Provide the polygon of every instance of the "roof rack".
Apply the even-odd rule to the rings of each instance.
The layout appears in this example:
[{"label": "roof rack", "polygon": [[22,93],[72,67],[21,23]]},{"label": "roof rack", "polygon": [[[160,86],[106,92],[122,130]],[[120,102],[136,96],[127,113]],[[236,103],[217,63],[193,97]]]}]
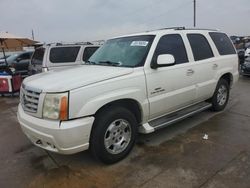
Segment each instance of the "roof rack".
[{"label": "roof rack", "polygon": [[183,26],[184,27],[175,27],[161,28],[157,30],[166,30],[170,29],[179,30],[183,30],[187,29]]},{"label": "roof rack", "polygon": [[[187,28],[183,26],[184,27],[171,27],[156,29],[150,31],[164,30],[203,30],[216,31],[220,31],[217,29],[213,29],[199,28]],[[148,30],[147,32],[149,32]]]},{"label": "roof rack", "polygon": [[200,28],[185,28],[185,30],[203,30],[216,31],[220,31],[218,29],[214,29]]},{"label": "roof rack", "polygon": [[63,42],[58,42],[54,43],[50,43],[46,45],[51,46],[58,46],[73,45],[93,45],[93,43],[89,42],[77,42],[73,43]]}]

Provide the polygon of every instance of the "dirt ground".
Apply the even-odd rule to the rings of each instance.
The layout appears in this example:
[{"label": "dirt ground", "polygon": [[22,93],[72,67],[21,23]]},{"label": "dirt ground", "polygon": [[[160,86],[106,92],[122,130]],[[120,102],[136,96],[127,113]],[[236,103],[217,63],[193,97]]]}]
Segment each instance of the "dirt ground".
[{"label": "dirt ground", "polygon": [[[7,188],[25,187],[34,188],[95,188],[130,187],[155,188],[160,187],[164,188],[185,187],[223,188],[250,187],[250,78],[246,77],[241,77],[239,81],[232,91],[230,101],[225,111],[219,113],[215,113],[208,110],[187,119],[170,127],[158,131],[149,135],[140,135],[137,144],[130,154],[125,160],[113,165],[105,165],[93,159],[88,151],[82,152],[74,155],[66,156],[51,153],[32,145],[22,132],[17,121],[16,114],[18,101],[18,97],[0,97],[0,188]],[[204,134],[208,134],[208,140],[203,139]]]}]

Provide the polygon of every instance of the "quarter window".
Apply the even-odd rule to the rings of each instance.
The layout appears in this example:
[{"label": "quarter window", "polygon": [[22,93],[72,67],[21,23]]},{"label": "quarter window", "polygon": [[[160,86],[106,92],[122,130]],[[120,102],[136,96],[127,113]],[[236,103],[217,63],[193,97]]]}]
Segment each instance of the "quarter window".
[{"label": "quarter window", "polygon": [[50,55],[50,57],[49,58],[52,63],[74,63],[76,60],[78,53],[80,49],[80,46],[77,46],[73,47],[59,47],[51,48]]},{"label": "quarter window", "polygon": [[214,57],[213,53],[209,44],[207,40],[203,35],[199,34],[187,34],[188,39],[192,49],[193,54],[195,61],[203,60],[206,59]]},{"label": "quarter window", "polygon": [[156,63],[157,59],[158,56],[162,54],[170,54],[174,56],[175,60],[175,64],[178,64],[187,63],[188,61],[186,50],[181,36],[178,34],[170,34],[162,37],[161,38],[156,48],[153,58],[153,63]]},{"label": "quarter window", "polygon": [[236,53],[231,41],[230,40],[227,36],[226,34],[222,33],[214,32],[210,32],[209,34],[211,37],[217,48],[220,55],[225,55],[236,54]]},{"label": "quarter window", "polygon": [[82,57],[83,61],[87,61],[93,54],[98,48],[99,47],[87,47],[84,49],[83,58]]}]

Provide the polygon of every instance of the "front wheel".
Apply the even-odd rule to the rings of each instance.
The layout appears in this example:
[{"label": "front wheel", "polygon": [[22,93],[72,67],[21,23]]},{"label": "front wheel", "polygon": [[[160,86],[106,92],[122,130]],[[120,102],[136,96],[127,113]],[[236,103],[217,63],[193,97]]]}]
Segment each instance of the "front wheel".
[{"label": "front wheel", "polygon": [[222,111],[226,106],[228,102],[230,90],[229,87],[229,83],[224,79],[220,79],[217,85],[213,96],[211,101],[212,103],[212,109],[215,111]]},{"label": "front wheel", "polygon": [[121,160],[127,156],[133,147],[134,145],[137,133],[137,124],[136,120],[134,116],[130,111],[125,108],[121,107],[111,107],[104,110],[97,114],[91,136],[90,147],[92,154],[98,159],[105,163],[110,164],[114,163]]}]

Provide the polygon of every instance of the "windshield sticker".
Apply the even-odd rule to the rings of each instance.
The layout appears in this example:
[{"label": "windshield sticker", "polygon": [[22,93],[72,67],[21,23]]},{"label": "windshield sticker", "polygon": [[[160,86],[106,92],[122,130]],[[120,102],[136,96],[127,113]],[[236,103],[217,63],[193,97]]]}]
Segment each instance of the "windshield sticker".
[{"label": "windshield sticker", "polygon": [[148,45],[148,41],[133,41],[130,46],[142,46],[146,47]]}]

